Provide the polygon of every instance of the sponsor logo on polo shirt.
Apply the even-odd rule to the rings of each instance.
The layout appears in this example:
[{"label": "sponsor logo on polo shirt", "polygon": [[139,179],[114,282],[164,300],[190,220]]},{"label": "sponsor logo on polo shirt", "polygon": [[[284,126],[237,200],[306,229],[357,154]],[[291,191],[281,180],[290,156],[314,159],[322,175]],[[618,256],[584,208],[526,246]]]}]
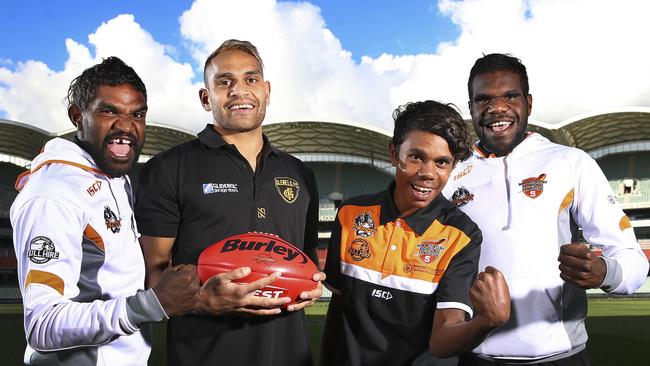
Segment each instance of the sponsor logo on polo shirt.
[{"label": "sponsor logo on polo shirt", "polygon": [[91,197],[95,194],[100,191],[102,183],[102,181],[98,180],[96,180],[91,186],[87,188],[87,192]]},{"label": "sponsor logo on polo shirt", "polygon": [[356,217],[354,221],[353,227],[356,235],[362,237],[367,238],[375,234],[376,231],[373,219],[371,213],[365,212]]},{"label": "sponsor logo on polo shirt", "polygon": [[541,174],[537,177],[532,177],[524,179],[519,184],[522,188],[522,193],[528,197],[534,199],[538,197],[543,193],[544,185],[547,181],[543,180],[546,178],[546,174]]},{"label": "sponsor logo on polo shirt", "polygon": [[371,258],[371,254],[368,243],[362,239],[355,239],[350,245],[348,252],[354,261],[359,261],[363,261],[362,260]]},{"label": "sponsor logo on polo shirt", "polygon": [[201,186],[204,194],[220,193],[238,193],[238,185],[235,183],[205,183]]},{"label": "sponsor logo on polo shirt", "polygon": [[371,296],[379,298],[386,300],[389,300],[393,298],[393,295],[387,290],[373,289],[371,293]]},{"label": "sponsor logo on polo shirt", "polygon": [[420,260],[423,264],[429,264],[436,260],[445,248],[443,244],[446,240],[445,238],[435,241],[425,241],[420,244],[417,244],[418,251],[416,255]]},{"label": "sponsor logo on polo shirt", "polygon": [[458,207],[461,207],[473,200],[474,196],[473,194],[469,192],[466,188],[461,186],[454,192],[452,196],[450,201],[455,205]]},{"label": "sponsor logo on polo shirt", "polygon": [[51,239],[47,237],[43,236],[37,236],[30,241],[30,248],[28,252],[28,257],[33,263],[38,264],[42,264],[46,263],[52,259],[59,259],[59,252],[56,251],[55,246]]},{"label": "sponsor logo on polo shirt", "polygon": [[287,177],[274,177],[274,183],[277,190],[280,195],[286,202],[291,204],[295,202],[298,196],[300,188],[298,183],[295,179]]}]

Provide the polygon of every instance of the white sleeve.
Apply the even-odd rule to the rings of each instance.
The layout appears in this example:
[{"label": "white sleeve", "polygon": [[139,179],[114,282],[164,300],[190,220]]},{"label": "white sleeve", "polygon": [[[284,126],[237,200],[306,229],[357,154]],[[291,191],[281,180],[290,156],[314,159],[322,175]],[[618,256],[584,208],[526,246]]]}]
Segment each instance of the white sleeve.
[{"label": "white sleeve", "polygon": [[628,294],[632,293],[642,286],[646,279],[649,264],[638,243],[629,220],[621,208],[606,178],[595,161],[584,152],[574,165],[575,199],[572,208],[573,216],[579,226],[583,227],[583,236],[588,243],[602,249],[603,257],[607,266],[607,274],[601,287],[604,291],[619,294]]},{"label": "white sleeve", "polygon": [[23,294],[25,332],[29,346],[38,351],[50,351],[90,345],[99,345],[110,341],[116,337],[134,333],[139,328],[130,322],[127,313],[127,300],[124,296],[104,301],[98,300],[86,303],[72,301],[81,292],[78,286],[82,261],[82,238],[85,222],[82,210],[77,207],[66,208],[63,203],[47,198],[37,197],[29,201],[12,213],[12,224],[14,228],[14,242],[18,264],[19,283]]}]

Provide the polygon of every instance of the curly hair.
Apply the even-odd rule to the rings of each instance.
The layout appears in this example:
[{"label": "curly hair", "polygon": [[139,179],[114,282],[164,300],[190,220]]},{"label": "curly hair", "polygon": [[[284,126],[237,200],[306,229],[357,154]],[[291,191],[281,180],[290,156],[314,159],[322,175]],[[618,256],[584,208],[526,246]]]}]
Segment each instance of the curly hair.
[{"label": "curly hair", "polygon": [[146,88],[143,82],[134,70],[117,57],[112,56],[105,59],[100,63],[93,66],[85,70],[71,82],[66,98],[68,104],[68,108],[75,106],[84,112],[95,99],[97,90],[100,85],[106,85],[113,86],[127,84],[131,86],[142,94],[146,102],[147,96]]},{"label": "curly hair", "polygon": [[391,143],[398,148],[402,144],[407,133],[412,130],[421,130],[430,132],[443,138],[447,143],[454,159],[454,164],[467,159],[471,156],[471,136],[468,127],[458,111],[456,106],[450,103],[446,104],[431,100],[426,101],[412,102],[401,106],[394,110],[393,114],[394,124],[395,126]]},{"label": "curly hair", "polygon": [[529,92],[529,83],[526,68],[521,61],[521,60],[508,54],[492,53],[477,59],[470,72],[468,83],[468,91],[470,99],[472,98],[472,83],[476,75],[500,71],[509,71],[519,75],[523,94],[528,96]]}]

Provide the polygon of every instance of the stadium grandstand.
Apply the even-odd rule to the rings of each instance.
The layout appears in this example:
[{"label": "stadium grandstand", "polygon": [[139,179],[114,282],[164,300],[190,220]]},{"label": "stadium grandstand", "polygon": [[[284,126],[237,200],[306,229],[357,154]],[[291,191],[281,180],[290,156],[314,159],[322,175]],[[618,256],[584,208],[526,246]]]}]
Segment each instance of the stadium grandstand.
[{"label": "stadium grandstand", "polygon": [[[324,264],[326,248],[337,207],[343,199],[356,195],[383,190],[392,178],[394,170],[387,155],[387,147],[392,133],[355,122],[325,121],[310,120],[270,123],[264,125],[264,132],[275,146],[301,159],[315,171],[320,193],[319,228],[319,256]],[[585,150],[596,160],[603,170],[624,210],[630,218],[638,239],[646,255],[650,257],[650,108],[620,109],[579,116],[556,125],[531,120],[529,130],[537,132],[555,142]],[[16,286],[16,262],[12,241],[12,231],[9,220],[9,209],[17,193],[14,188],[15,178],[28,167],[46,141],[56,137],[71,139],[76,131],[70,130],[55,134],[18,122],[0,119],[0,302],[20,302],[20,294]],[[138,164],[144,163],[152,156],[177,144],[195,138],[193,132],[150,122],[146,128],[146,142]],[[138,166],[131,179],[137,180]]]}]

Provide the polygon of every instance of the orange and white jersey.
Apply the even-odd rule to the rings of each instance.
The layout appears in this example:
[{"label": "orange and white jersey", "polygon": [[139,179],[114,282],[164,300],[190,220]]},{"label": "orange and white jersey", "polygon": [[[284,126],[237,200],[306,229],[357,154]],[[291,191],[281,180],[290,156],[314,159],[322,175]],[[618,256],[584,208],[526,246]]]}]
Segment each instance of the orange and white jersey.
[{"label": "orange and white jersey", "polygon": [[110,178],[99,170],[88,153],[72,142],[57,138],[47,143],[43,151],[33,162],[28,181],[19,182],[22,189],[10,210],[15,250],[18,261],[18,275],[23,298],[25,332],[28,344],[24,360],[26,364],[120,365],[145,365],[151,349],[139,331],[139,324],[134,323],[127,303],[144,285],[145,268],[132,209],[128,177]]},{"label": "orange and white jersey", "polygon": [[585,240],[594,247],[601,248],[607,267],[607,274],[601,287],[604,291],[620,294],[631,294],[644,283],[648,270],[648,262],[636,240],[631,224],[619,205],[607,180],[595,161],[581,150],[552,143],[539,134],[531,133],[506,157],[485,157],[477,147],[473,156],[455,168],[443,193],[478,224],[483,234],[479,269],[491,265],[502,271],[508,283],[513,306],[510,322],[490,334],[474,351],[484,357],[529,360],[560,358],[583,349],[587,340],[584,324],[587,308],[586,294],[584,290],[563,281],[560,277],[558,257],[561,245],[577,241],[580,227]]}]

